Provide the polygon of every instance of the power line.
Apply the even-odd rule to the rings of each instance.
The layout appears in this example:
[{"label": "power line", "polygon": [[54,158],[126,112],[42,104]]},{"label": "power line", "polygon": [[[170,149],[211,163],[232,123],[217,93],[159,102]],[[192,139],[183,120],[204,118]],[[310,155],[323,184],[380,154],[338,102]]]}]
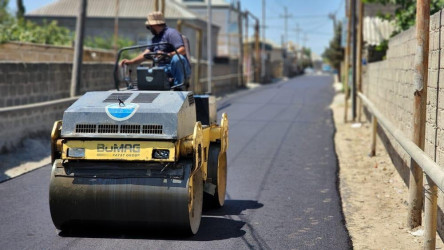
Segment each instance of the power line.
[{"label": "power line", "polygon": [[[291,19],[292,18],[302,19],[305,18],[309,19],[314,18],[328,18],[328,14],[324,14],[326,15],[292,15]],[[278,16],[270,16],[272,17],[268,17],[268,19],[279,19],[282,17]]]},{"label": "power line", "polygon": [[340,10],[341,8],[342,10],[342,6],[344,2],[344,0],[341,0],[341,1],[338,8],[337,9],[334,13],[335,17]]}]

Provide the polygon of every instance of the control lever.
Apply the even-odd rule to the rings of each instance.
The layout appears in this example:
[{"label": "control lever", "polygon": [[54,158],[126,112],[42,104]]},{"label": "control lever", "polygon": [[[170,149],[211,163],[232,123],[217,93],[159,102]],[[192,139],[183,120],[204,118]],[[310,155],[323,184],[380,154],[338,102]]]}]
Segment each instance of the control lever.
[{"label": "control lever", "polygon": [[131,82],[131,76],[132,70],[130,69],[128,69],[128,65],[126,64],[125,63],[123,67],[124,71],[124,80],[127,86],[127,89],[134,89],[134,87]]}]

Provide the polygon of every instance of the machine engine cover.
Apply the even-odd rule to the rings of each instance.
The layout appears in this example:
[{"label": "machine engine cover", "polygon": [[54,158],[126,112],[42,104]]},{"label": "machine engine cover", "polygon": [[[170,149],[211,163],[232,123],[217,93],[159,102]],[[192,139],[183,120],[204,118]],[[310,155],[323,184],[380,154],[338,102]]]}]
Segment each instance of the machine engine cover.
[{"label": "machine engine cover", "polygon": [[177,140],[192,134],[196,121],[195,101],[191,92],[169,91],[99,91],[97,92],[89,92],[82,96],[65,111],[63,117],[63,124],[61,134],[62,138],[98,138],[129,139],[158,139]]}]

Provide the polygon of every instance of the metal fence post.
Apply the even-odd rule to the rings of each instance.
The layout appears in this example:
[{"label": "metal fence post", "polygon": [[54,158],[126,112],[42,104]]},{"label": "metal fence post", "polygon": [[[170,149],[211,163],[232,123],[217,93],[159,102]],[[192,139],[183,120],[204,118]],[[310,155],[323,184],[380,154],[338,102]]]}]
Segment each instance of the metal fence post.
[{"label": "metal fence post", "polygon": [[[372,115],[372,137],[371,150],[369,156],[371,157],[375,156],[376,152],[376,144],[377,132],[377,128],[378,122],[376,116]],[[361,101],[362,103],[362,100]]]},{"label": "metal fence post", "polygon": [[[417,42],[415,58],[415,66],[414,83],[415,87],[414,98],[413,121],[413,142],[422,150],[424,150],[426,113],[427,91],[428,61],[430,8],[430,0],[417,0],[416,27],[416,38]],[[407,223],[410,228],[414,228],[421,225],[421,212],[423,201],[423,171],[416,162],[412,159],[410,168],[409,189],[409,206]]]},{"label": "metal fence post", "polygon": [[[358,11],[359,9],[358,16],[358,22],[357,43],[357,88],[358,92],[362,92],[362,51],[363,29],[363,19],[364,9],[362,0],[359,0]],[[362,101],[358,98],[357,97],[358,106],[357,110],[358,114],[358,122],[361,122],[362,106]]]},{"label": "metal fence post", "polygon": [[430,177],[426,175],[425,188],[425,206],[424,210],[425,214],[424,219],[425,232],[424,237],[424,249],[435,249],[436,245],[436,241],[437,219],[437,198],[438,194],[436,185]]},{"label": "metal fence post", "polygon": [[347,17],[348,15],[348,22],[347,27],[348,25],[347,32],[347,43],[345,47],[345,75],[344,73],[345,78],[345,82],[344,87],[345,91],[345,95],[344,116],[344,123],[346,123],[348,119],[348,108],[349,88],[349,67],[350,61],[349,63],[350,55],[350,46],[351,26],[351,8],[348,4]]}]

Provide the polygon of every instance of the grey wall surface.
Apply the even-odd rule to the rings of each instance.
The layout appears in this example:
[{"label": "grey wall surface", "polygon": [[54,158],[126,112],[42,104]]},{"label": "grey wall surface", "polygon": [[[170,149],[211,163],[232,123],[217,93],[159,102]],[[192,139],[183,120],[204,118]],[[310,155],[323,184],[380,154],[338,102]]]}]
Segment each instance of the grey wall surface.
[{"label": "grey wall surface", "polygon": [[[386,60],[369,64],[366,68],[363,77],[363,93],[370,98],[380,111],[384,113],[408,138],[412,139],[412,127],[414,95],[415,88],[413,84],[414,74],[414,61],[416,46],[415,28],[412,28],[390,39]],[[432,16],[430,20],[429,66],[427,96],[427,112],[425,153],[441,166],[444,166],[444,66],[443,53],[444,43],[443,12],[441,11]],[[400,146],[384,129],[380,129],[380,135],[398,171],[408,186],[410,157]],[[444,239],[444,193],[439,192],[438,202],[439,206],[438,219],[438,228],[440,236]]]},{"label": "grey wall surface", "polygon": [[[21,140],[31,135],[46,133],[49,138],[54,121],[62,119],[63,112],[72,102],[55,103],[51,105],[51,101],[69,97],[72,64],[68,63],[30,63],[2,62],[0,65],[0,73],[3,77],[0,78],[0,91],[2,98],[0,98],[0,150],[5,151],[13,148],[20,143]],[[109,63],[85,63],[83,67],[80,90],[80,95],[91,90],[106,90],[111,89],[113,85],[112,74],[113,66]],[[20,105],[30,105],[22,109],[9,109]],[[45,106],[35,105],[44,102],[50,102]]]},{"label": "grey wall surface", "polygon": [[[34,134],[45,134],[49,137],[54,121],[62,119],[63,111],[74,101],[51,103],[57,100],[69,97],[72,63],[34,63],[0,62],[0,92],[1,96],[0,101],[0,151],[11,150],[25,138]],[[90,91],[99,90],[109,90],[114,88],[113,73],[113,63],[84,63],[82,72],[80,94]],[[237,77],[214,80],[213,94],[219,95],[238,89]],[[237,73],[237,62],[228,64],[216,64],[213,68],[213,76],[229,76]],[[206,67],[203,63],[201,71],[201,79],[206,77]],[[30,105],[23,108],[16,108],[22,105]],[[41,102],[47,102],[43,107]],[[205,87],[207,82],[202,81]]]}]

